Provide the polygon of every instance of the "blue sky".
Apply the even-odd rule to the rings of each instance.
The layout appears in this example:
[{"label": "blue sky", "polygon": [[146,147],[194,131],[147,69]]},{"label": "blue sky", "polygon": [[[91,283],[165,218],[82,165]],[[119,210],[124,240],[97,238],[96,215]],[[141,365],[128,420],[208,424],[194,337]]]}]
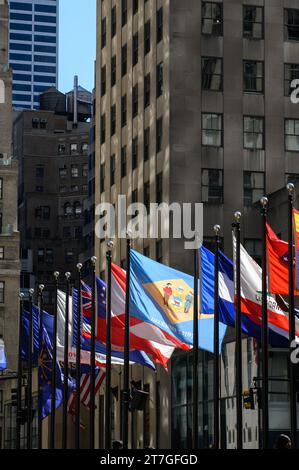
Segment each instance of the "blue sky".
[{"label": "blue sky", "polygon": [[60,0],[60,5],[59,44],[59,90],[63,92],[71,91],[73,84],[73,79],[74,75],[78,75],[80,85],[91,91],[94,84],[94,63],[96,52],[96,0]]}]

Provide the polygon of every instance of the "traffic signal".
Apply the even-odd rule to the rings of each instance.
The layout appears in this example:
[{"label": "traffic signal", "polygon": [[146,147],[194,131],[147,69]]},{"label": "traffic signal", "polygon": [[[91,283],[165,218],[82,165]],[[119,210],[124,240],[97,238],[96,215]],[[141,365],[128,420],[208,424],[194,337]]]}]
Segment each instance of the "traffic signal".
[{"label": "traffic signal", "polygon": [[251,387],[250,389],[244,391],[243,396],[243,404],[245,409],[248,410],[253,410],[255,409],[254,398],[254,391]]},{"label": "traffic signal", "polygon": [[13,407],[17,407],[18,403],[18,389],[11,389],[11,406]]}]

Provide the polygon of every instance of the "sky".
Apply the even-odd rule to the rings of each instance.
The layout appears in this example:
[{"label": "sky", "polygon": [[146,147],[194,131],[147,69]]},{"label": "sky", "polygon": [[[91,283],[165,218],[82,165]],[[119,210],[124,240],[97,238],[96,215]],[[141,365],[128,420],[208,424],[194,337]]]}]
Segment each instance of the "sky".
[{"label": "sky", "polygon": [[58,88],[62,92],[70,91],[73,87],[74,74],[79,76],[79,84],[90,91],[92,91],[94,84],[94,64],[96,53],[96,0],[60,0],[59,39],[59,84]]}]

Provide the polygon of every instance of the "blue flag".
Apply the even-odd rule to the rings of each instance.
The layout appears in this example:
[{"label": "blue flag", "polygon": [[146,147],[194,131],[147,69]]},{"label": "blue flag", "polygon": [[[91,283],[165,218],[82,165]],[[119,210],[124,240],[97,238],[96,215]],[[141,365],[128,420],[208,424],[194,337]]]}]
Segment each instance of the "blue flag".
[{"label": "blue flag", "polygon": [[[131,252],[131,271],[130,304],[131,312],[132,316],[136,317],[146,322],[151,323],[161,329],[164,334],[169,335],[176,338],[183,343],[193,345],[193,316],[194,294],[194,278],[191,276],[154,261],[133,250]],[[201,313],[199,320],[199,347],[213,353],[213,343],[214,321],[213,308],[209,309],[204,308]],[[226,330],[226,326],[220,324],[220,348]],[[208,307],[212,307],[211,303]]]},{"label": "blue flag", "polygon": [[[39,325],[38,321],[39,315],[39,311],[37,307],[33,307],[33,351],[32,349],[33,357],[32,355],[33,366],[37,367],[38,363],[39,338]],[[23,314],[22,319],[23,317],[22,340],[22,359],[25,363],[28,361],[29,343],[29,312],[23,309]]]},{"label": "blue flag", "polygon": [[7,362],[6,357],[5,346],[4,342],[2,338],[0,338],[0,370],[5,370],[7,367]]}]

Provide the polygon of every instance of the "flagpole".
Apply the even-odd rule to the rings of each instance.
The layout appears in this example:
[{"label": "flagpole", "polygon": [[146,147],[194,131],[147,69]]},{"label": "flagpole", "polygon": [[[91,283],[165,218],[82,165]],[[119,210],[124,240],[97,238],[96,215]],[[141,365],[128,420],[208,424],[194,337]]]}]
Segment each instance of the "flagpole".
[{"label": "flagpole", "polygon": [[18,357],[18,367],[17,390],[17,402],[16,425],[16,450],[20,449],[21,432],[21,428],[20,417],[22,405],[22,343],[23,321],[24,299],[24,294],[20,292],[19,296],[20,302],[19,328],[19,332]]},{"label": "flagpole", "polygon": [[215,237],[215,273],[214,277],[215,281],[214,290],[214,448],[219,450],[219,443],[220,439],[219,428],[220,424],[219,415],[219,401],[220,397],[219,390],[219,251],[220,239],[219,235],[221,228],[219,225],[215,225],[214,229]]},{"label": "flagpole", "polygon": [[[288,237],[289,249],[288,253],[289,275],[289,339],[290,355],[293,351],[292,344],[296,337],[295,313],[294,292],[294,267],[293,263],[294,259],[294,252],[293,247],[294,243],[293,226],[293,213],[294,191],[294,185],[290,182],[287,186],[287,190],[289,195],[288,200]],[[290,404],[291,426],[291,439],[293,448],[297,448],[297,409],[296,378],[294,364],[290,361]]]},{"label": "flagpole", "polygon": [[[43,284],[39,285],[39,356],[38,360],[40,360],[40,355],[42,350],[43,334],[43,292],[45,287]],[[43,425],[42,412],[41,394],[40,387],[40,381],[38,377],[38,449],[42,449],[43,445],[42,440],[42,430],[43,432],[42,425]]]},{"label": "flagpole", "polygon": [[90,434],[90,449],[95,449],[95,392],[96,370],[96,362],[95,358],[96,354],[96,265],[97,259],[95,256],[91,258],[92,270],[92,288],[91,311],[91,344],[90,363],[91,367],[90,380]]},{"label": "flagpole", "polygon": [[27,401],[28,399],[27,405],[28,409],[27,416],[28,417],[27,424],[27,449],[32,449],[32,359],[33,337],[33,301],[34,289],[29,289],[29,324],[28,347],[28,363],[27,396]]},{"label": "flagpole", "polygon": [[69,366],[68,362],[69,360],[68,356],[69,348],[69,304],[70,288],[70,284],[71,272],[65,273],[66,281],[66,291],[65,314],[65,320],[64,343],[64,374],[63,397],[63,406],[62,439],[62,449],[67,449],[67,441],[68,437],[67,428],[67,415],[68,393],[68,386]]},{"label": "flagpole", "polygon": [[198,376],[199,348],[198,344],[199,340],[198,317],[199,310],[198,307],[198,301],[199,289],[198,290],[199,265],[198,261],[199,251],[197,245],[194,251],[194,298],[193,321],[193,416],[192,422],[193,428],[192,433],[193,441],[192,446],[194,450],[198,449],[199,432],[198,429],[198,396],[199,380]]},{"label": "flagpole", "polygon": [[81,292],[82,270],[82,264],[78,262],[77,266],[78,274],[78,289],[77,310],[77,314],[76,349],[76,400],[75,423],[75,448],[80,450],[80,410],[81,400],[80,393],[81,371]]},{"label": "flagpole", "polygon": [[236,351],[235,355],[236,365],[236,402],[237,434],[237,449],[242,449],[243,445],[243,407],[242,399],[243,395],[242,390],[242,340],[241,295],[241,239],[240,222],[242,215],[240,212],[235,212],[235,222],[233,225],[236,238],[236,255],[235,278],[236,300]]},{"label": "flagpole", "polygon": [[52,362],[52,372],[51,395],[51,407],[50,428],[50,449],[55,449],[55,433],[56,411],[56,388],[57,384],[56,375],[57,351],[57,313],[58,291],[58,281],[60,273],[57,271],[54,272],[55,284],[55,303],[54,307],[53,328],[53,338],[52,351],[53,349],[52,357],[53,355]]},{"label": "flagpole", "polygon": [[123,390],[123,427],[122,432],[123,448],[128,449],[129,418],[130,389],[130,356],[129,358],[130,350],[130,298],[131,256],[131,241],[130,234],[128,234],[127,239],[127,259],[126,282],[126,290],[125,313],[125,325],[124,348],[124,367]]},{"label": "flagpole", "polygon": [[263,254],[262,263],[262,339],[262,405],[262,421],[263,443],[263,448],[265,449],[269,448],[269,405],[268,401],[269,397],[269,370],[268,366],[269,344],[268,315],[268,300],[267,277],[267,246],[266,242],[267,224],[267,219],[268,199],[264,197],[260,200],[262,208],[261,212],[262,216],[262,232],[263,236],[262,245]]},{"label": "flagpole", "polygon": [[111,240],[107,242],[108,249],[106,254],[107,264],[107,286],[106,321],[106,370],[105,393],[105,449],[110,451],[111,447],[111,273],[112,255],[112,251],[114,244]]}]

